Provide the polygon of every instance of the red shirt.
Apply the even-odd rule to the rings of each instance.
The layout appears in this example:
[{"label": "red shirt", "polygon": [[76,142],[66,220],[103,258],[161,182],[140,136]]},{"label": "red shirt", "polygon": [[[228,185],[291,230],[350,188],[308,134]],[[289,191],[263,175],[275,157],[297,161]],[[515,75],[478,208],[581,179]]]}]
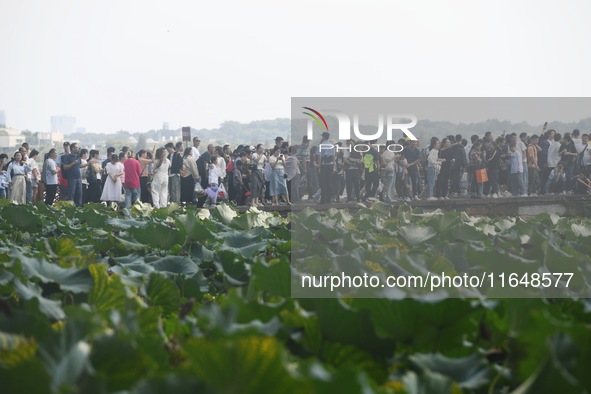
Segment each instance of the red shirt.
[{"label": "red shirt", "polygon": [[140,165],[138,161],[134,159],[125,159],[123,163],[125,174],[125,178],[124,187],[130,189],[140,188],[140,176],[141,170]]}]

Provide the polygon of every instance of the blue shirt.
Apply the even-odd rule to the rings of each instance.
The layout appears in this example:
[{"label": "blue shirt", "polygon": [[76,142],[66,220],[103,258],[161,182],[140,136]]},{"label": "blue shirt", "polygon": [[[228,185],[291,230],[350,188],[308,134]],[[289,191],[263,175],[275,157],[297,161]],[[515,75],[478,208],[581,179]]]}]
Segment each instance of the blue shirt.
[{"label": "blue shirt", "polygon": [[318,148],[321,158],[321,165],[327,165],[334,164],[334,158],[335,152],[334,145],[332,144],[327,140],[325,141],[321,141],[321,142]]},{"label": "blue shirt", "polygon": [[517,150],[511,154],[511,174],[520,173],[524,172],[523,171],[523,167],[521,151]]},{"label": "blue shirt", "polygon": [[8,182],[8,177],[6,173],[2,174],[0,174],[0,190],[4,190],[8,185],[9,181]]},{"label": "blue shirt", "polygon": [[[81,179],[80,166],[80,156],[72,154],[62,155],[61,163],[62,165],[62,175],[64,179]],[[77,163],[69,169],[65,169],[64,165],[69,164],[77,160]]]}]

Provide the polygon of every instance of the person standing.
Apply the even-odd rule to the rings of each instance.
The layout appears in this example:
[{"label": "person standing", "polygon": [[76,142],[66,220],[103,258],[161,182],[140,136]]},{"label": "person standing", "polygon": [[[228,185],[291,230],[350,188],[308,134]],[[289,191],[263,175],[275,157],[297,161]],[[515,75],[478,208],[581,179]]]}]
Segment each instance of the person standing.
[{"label": "person standing", "polygon": [[485,168],[485,164],[483,155],[482,150],[483,145],[482,140],[478,140],[473,143],[472,148],[469,155],[470,161],[470,173],[469,175],[470,181],[469,185],[471,194],[471,198],[481,198],[483,194],[483,183],[478,183],[477,181],[476,172],[480,169]]},{"label": "person standing", "polygon": [[38,188],[40,180],[40,173],[38,167],[37,158],[39,153],[36,149],[32,149],[34,150],[30,151],[27,163],[31,170],[30,182],[31,184],[31,202],[33,203],[38,201]]},{"label": "person standing", "polygon": [[[385,182],[384,201],[387,203],[393,203],[395,200],[395,172],[394,167],[395,153],[388,149],[388,147],[394,144],[394,141],[387,141],[386,148],[382,154],[381,159],[384,164],[384,172]],[[347,190],[348,197],[347,201],[350,201],[349,194],[349,186]],[[349,141],[350,145],[348,146],[353,146],[355,142]],[[347,178],[349,174],[347,170]],[[347,150],[345,153],[349,153]],[[349,184],[347,181],[347,185]]]},{"label": "person standing", "polygon": [[[175,203],[180,204],[180,173],[182,168],[183,162],[182,155],[178,151],[178,147],[175,148],[175,146],[171,141],[165,145],[165,147],[168,153],[168,159],[171,163],[169,175],[169,198],[171,203]],[[182,148],[182,143],[180,144],[181,148]]]},{"label": "person standing", "polygon": [[96,203],[100,203],[100,199],[102,191],[101,186],[102,181],[102,177],[101,172],[102,172],[100,159],[99,156],[99,150],[90,150],[88,164],[85,178],[87,179],[88,187],[88,195],[87,193],[88,202]]},{"label": "person standing", "polygon": [[354,198],[357,202],[361,202],[361,196],[360,191],[361,187],[361,182],[360,178],[363,167],[363,159],[361,153],[354,150],[345,158],[346,170],[346,178],[347,202],[351,202]]},{"label": "person standing", "polygon": [[265,163],[268,161],[263,144],[258,144],[256,147],[256,152],[252,153],[251,159],[253,164],[256,165],[256,169],[252,168],[250,176],[251,201],[254,206],[262,206],[264,198],[263,197],[263,191],[264,181],[263,172],[265,167]]},{"label": "person standing", "polygon": [[[151,153],[144,150],[140,150],[136,155],[136,158],[140,165],[140,200],[144,203],[151,204],[151,196],[148,185],[150,178],[150,167],[153,163],[152,159],[148,158],[148,154]],[[152,150],[151,154],[155,153]]]},{"label": "person standing", "polygon": [[321,193],[320,200],[320,204],[329,204],[332,200],[333,191],[332,190],[332,179],[334,171],[335,157],[335,150],[333,145],[329,141],[330,134],[327,132],[323,132],[321,141],[319,145],[320,167],[320,189]]},{"label": "person standing", "polygon": [[521,155],[521,150],[517,146],[517,145],[514,141],[510,146],[511,155],[510,156],[510,181],[512,193],[513,196],[517,196],[521,195],[522,197],[527,196],[525,184],[523,182],[522,172],[524,171],[523,162]]},{"label": "person standing", "polygon": [[89,153],[88,149],[82,149],[79,150],[80,162],[81,175],[82,195],[82,200],[84,204],[88,202],[88,180],[86,175],[87,173]]},{"label": "person standing", "polygon": [[466,156],[462,142],[462,137],[460,133],[455,136],[455,142],[451,149],[450,188],[450,193],[452,197],[456,196],[457,197],[461,196],[460,184],[463,172],[467,166]]},{"label": "person standing", "polygon": [[498,198],[499,194],[499,175],[501,164],[501,151],[496,142],[492,141],[486,145],[484,156],[486,164],[488,178],[488,182],[485,184],[483,189],[484,195],[494,198]]},{"label": "person standing", "polygon": [[287,187],[290,201],[293,203],[297,203],[300,199],[299,189],[300,167],[298,159],[296,156],[296,147],[290,146],[288,152],[289,152],[287,157],[285,160],[285,173],[287,177]]},{"label": "person standing", "polygon": [[527,152],[527,134],[522,132],[517,140],[517,134],[514,133],[515,136],[513,140],[515,141],[517,148],[520,152],[522,156],[522,162],[523,170],[522,174],[524,187],[527,191],[528,185],[528,179],[529,175],[527,163],[528,163]]},{"label": "person standing", "polygon": [[56,162],[58,155],[56,148],[52,148],[45,156],[44,166],[43,164],[45,183],[46,188],[45,203],[47,205],[53,205],[55,198],[57,190],[58,184],[58,173],[60,169]]},{"label": "person standing", "polygon": [[450,178],[451,176],[452,147],[450,137],[445,137],[447,138],[443,138],[440,144],[439,155],[440,167],[439,172],[436,176],[435,191],[435,196],[441,199],[449,199],[448,195]]},{"label": "person standing", "polygon": [[27,177],[30,172],[30,168],[25,163],[21,152],[17,151],[14,155],[13,160],[8,166],[7,171],[7,178],[10,189],[10,201],[17,204],[26,204],[26,189]]},{"label": "person standing", "polygon": [[315,198],[316,194],[320,192],[319,179],[319,162],[318,147],[313,145],[310,149],[309,162],[308,161],[307,175],[308,198],[309,200]]},{"label": "person standing", "polygon": [[377,140],[370,141],[370,149],[364,153],[363,158],[365,173],[365,193],[364,200],[374,200],[377,191],[379,186],[380,172],[380,157],[379,152],[375,149],[375,145],[373,145],[377,143]]},{"label": "person standing", "polygon": [[123,201],[122,191],[121,193],[122,185],[122,178],[124,175],[124,168],[119,160],[119,156],[114,153],[111,156],[111,161],[104,167],[107,174],[107,179],[105,182],[101,196],[101,201],[108,202],[106,203],[113,202],[119,203]]},{"label": "person standing", "polygon": [[530,145],[527,150],[528,160],[528,167],[528,194],[531,196],[536,196],[539,190],[540,184],[539,173],[539,169],[538,154],[541,149],[538,145],[538,139],[539,139],[537,135],[533,135],[530,140]]},{"label": "person standing", "polygon": [[125,175],[125,181],[123,184],[125,191],[125,207],[127,208],[131,207],[140,196],[141,188],[140,181],[141,169],[139,161],[135,159],[130,157],[126,157],[123,162],[124,171]]},{"label": "person standing", "polygon": [[579,174],[583,174],[586,178],[590,176],[591,162],[591,158],[590,151],[588,146],[589,136],[588,134],[583,134],[581,137],[581,142],[578,146],[577,144],[576,147],[578,154],[577,160],[579,169]]},{"label": "person standing", "polygon": [[291,205],[288,194],[284,170],[285,166],[285,159],[279,147],[275,147],[272,152],[273,153],[269,158],[269,163],[272,168],[272,174],[270,182],[270,194],[274,205],[279,205],[279,197],[283,197],[288,205]]},{"label": "person standing", "polygon": [[196,162],[193,158],[192,153],[192,147],[187,147],[184,152],[183,160],[184,172],[182,175],[181,184],[181,202],[188,204],[192,204],[194,200],[194,193],[195,185],[199,180],[199,174]]},{"label": "person standing", "polygon": [[549,131],[544,131],[540,138],[539,144],[540,149],[538,155],[539,174],[540,180],[540,193],[541,195],[545,194],[545,185],[547,181],[549,175],[548,166],[548,152],[550,145],[549,139],[551,135]]},{"label": "person standing", "polygon": [[432,141],[427,159],[427,172],[428,194],[428,200],[436,200],[434,193],[434,188],[436,183],[436,179],[440,171],[442,159],[439,158],[440,145],[440,141],[436,139]]},{"label": "person standing", "polygon": [[166,157],[167,151],[163,148],[158,148],[155,154],[152,185],[151,191],[153,204],[155,208],[162,208],[168,206],[168,182],[169,180],[168,173],[171,163]]},{"label": "person standing", "polygon": [[419,200],[418,182],[419,172],[420,151],[417,146],[417,141],[411,140],[409,144],[403,149],[402,154],[407,162],[407,177],[410,178],[412,190],[412,194],[415,200]]},{"label": "person standing", "polygon": [[69,145],[71,154],[63,155],[61,161],[62,174],[64,178],[68,183],[67,189],[68,191],[67,196],[68,200],[73,201],[78,206],[82,206],[82,191],[81,174],[80,170],[81,160],[77,143],[73,143]]},{"label": "person standing", "polygon": [[572,192],[574,184],[574,173],[575,161],[578,155],[575,145],[569,133],[566,133],[563,138],[561,142],[561,146],[559,149],[559,154],[561,157],[560,163],[563,165],[565,172],[566,179],[565,184],[565,189],[568,193]]},{"label": "person standing", "polygon": [[[549,144],[548,151],[547,168],[548,176],[556,167],[560,161],[561,157],[559,152],[561,145],[560,141],[561,139],[561,135],[553,130],[549,130],[549,139],[548,137]],[[546,186],[549,183],[545,182],[546,185],[543,185],[545,192],[549,192]]]}]

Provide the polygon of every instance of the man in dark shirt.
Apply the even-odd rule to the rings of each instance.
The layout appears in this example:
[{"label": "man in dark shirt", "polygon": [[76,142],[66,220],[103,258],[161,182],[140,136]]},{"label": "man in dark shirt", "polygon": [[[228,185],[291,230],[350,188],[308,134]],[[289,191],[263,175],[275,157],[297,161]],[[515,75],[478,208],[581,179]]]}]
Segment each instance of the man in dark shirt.
[{"label": "man in dark shirt", "polygon": [[205,190],[208,186],[207,166],[211,161],[214,150],[214,145],[210,144],[205,152],[201,155],[197,161],[198,172],[199,172],[201,181],[201,185]]},{"label": "man in dark shirt", "polygon": [[450,181],[450,193],[453,195],[460,196],[460,185],[462,174],[467,166],[465,150],[462,144],[462,136],[458,133],[455,138],[455,143],[451,148],[450,156],[451,154]]},{"label": "man in dark shirt", "polygon": [[548,152],[550,145],[549,136],[549,132],[545,131],[540,138],[539,145],[541,149],[538,153],[538,162],[540,174],[540,181],[541,185],[540,190],[540,194],[546,194],[545,185],[548,179],[550,172],[548,168]]},{"label": "man in dark shirt", "polygon": [[363,154],[363,158],[365,173],[365,200],[371,199],[375,199],[376,192],[379,186],[380,172],[380,157],[379,153],[375,148],[373,144],[377,144],[377,140],[372,140],[374,141],[370,141],[370,150]]},{"label": "man in dark shirt", "polygon": [[77,143],[72,143],[70,146],[70,153],[63,156],[61,160],[62,172],[63,178],[68,180],[68,193],[67,198],[72,201],[78,206],[82,206],[82,188],[80,166],[80,158]]},{"label": "man in dark shirt", "polygon": [[403,149],[402,154],[407,161],[407,174],[411,181],[412,188],[412,192],[415,199],[419,200],[418,191],[418,179],[419,171],[418,171],[420,151],[417,146],[417,141],[413,141],[411,140],[408,146]]},{"label": "man in dark shirt", "polygon": [[[164,146],[169,153],[168,158],[170,160],[171,164],[169,175],[169,199],[171,203],[174,202],[180,205],[180,200],[181,184],[180,173],[183,163],[182,155],[178,151],[178,143],[176,150],[174,145],[171,141]],[[179,142],[181,150],[182,148],[182,142]]]}]

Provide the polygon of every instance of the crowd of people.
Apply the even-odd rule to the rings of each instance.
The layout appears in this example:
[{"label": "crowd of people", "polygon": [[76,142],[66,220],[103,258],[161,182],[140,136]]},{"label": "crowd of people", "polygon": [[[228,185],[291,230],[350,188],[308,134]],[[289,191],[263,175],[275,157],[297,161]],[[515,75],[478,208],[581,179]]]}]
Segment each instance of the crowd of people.
[{"label": "crowd of people", "polygon": [[116,203],[130,208],[138,199],[159,209],[172,203],[210,207],[216,205],[219,200],[230,201],[238,205],[261,206],[271,204],[291,204],[288,190],[298,185],[293,180],[299,171],[293,150],[278,137],[277,141],[280,145],[268,150],[261,144],[256,146],[240,145],[233,151],[229,145],[220,146],[208,145],[206,151],[200,152],[201,140],[196,136],[192,141],[192,146],[186,147],[183,142],[169,142],[163,147],[135,152],[124,146],[118,153],[114,147],[108,147],[105,157],[97,150],[80,149],[77,143],[64,142],[62,153],[52,147],[42,160],[38,159],[39,152],[24,142],[11,159],[5,154],[0,155],[0,198],[7,198],[14,203],[23,204],[44,200],[46,204],[53,205],[58,195],[61,201],[72,201],[78,206],[88,203]]},{"label": "crowd of people", "polygon": [[[306,178],[310,195],[321,203],[340,201],[346,188],[346,201],[370,201],[379,199],[389,203],[399,200],[407,201],[423,199],[432,200],[459,197],[482,198],[495,198],[511,196],[534,196],[548,194],[589,194],[591,190],[590,172],[591,168],[591,158],[588,146],[589,136],[576,129],[571,133],[560,134],[553,130],[544,130],[541,135],[522,133],[503,134],[494,139],[490,131],[481,136],[472,134],[469,142],[459,134],[441,138],[433,137],[427,147],[419,149],[419,142],[405,139],[378,144],[352,140],[335,144],[333,149],[317,149],[325,144],[331,145],[329,132],[325,132],[319,147],[312,147],[308,156],[302,158],[307,164]],[[302,147],[310,142],[304,137]],[[397,149],[389,149],[392,144]]]},{"label": "crowd of people", "polygon": [[[243,145],[237,147],[208,145],[206,150],[200,151],[200,139],[196,136],[188,148],[182,142],[168,143],[163,147],[135,152],[124,146],[117,154],[115,148],[109,147],[104,158],[97,150],[80,149],[76,143],[64,142],[62,153],[52,148],[40,162],[38,151],[24,143],[11,159],[5,154],[0,154],[0,197],[22,204],[43,200],[52,206],[59,190],[59,200],[72,201],[78,206],[91,202],[117,203],[129,208],[138,199],[157,208],[173,203],[206,207],[214,206],[219,200],[228,201],[240,206],[289,205],[300,202],[303,197],[325,204],[346,198],[345,202],[381,200],[388,203],[425,199],[430,200],[466,197],[476,198],[576,193],[587,194],[591,192],[591,153],[588,147],[589,136],[575,129],[572,133],[559,134],[554,130],[543,130],[542,135],[504,134],[494,139],[490,131],[481,136],[472,135],[469,142],[459,134],[440,139],[433,137],[427,147],[419,150],[419,142],[402,139],[381,144],[352,141],[333,143],[328,132],[323,133],[321,142],[313,147],[305,136],[300,145],[293,146],[281,137],[276,138],[274,147]],[[392,144],[400,149],[389,149]]]}]

